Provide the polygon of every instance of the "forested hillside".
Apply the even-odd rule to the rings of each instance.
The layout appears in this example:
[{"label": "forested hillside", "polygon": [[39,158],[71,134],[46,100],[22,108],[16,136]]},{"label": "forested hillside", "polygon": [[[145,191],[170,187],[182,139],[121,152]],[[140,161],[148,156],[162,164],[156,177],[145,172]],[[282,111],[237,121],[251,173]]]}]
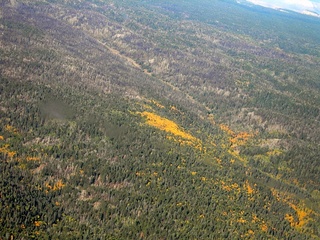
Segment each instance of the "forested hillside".
[{"label": "forested hillside", "polygon": [[0,7],[0,239],[302,239],[320,239],[320,19],[244,5],[229,0],[219,1],[200,0],[201,4],[190,0],[174,1],[98,0],[2,0]]}]

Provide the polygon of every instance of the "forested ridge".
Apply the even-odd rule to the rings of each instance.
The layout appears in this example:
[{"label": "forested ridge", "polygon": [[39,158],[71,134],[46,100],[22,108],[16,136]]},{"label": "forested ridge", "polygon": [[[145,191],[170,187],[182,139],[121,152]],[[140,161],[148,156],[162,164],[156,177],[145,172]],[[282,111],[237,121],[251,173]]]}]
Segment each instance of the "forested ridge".
[{"label": "forested ridge", "polygon": [[0,239],[320,239],[320,123],[320,88],[319,69],[320,58],[319,19],[243,5],[231,1],[213,1],[201,0],[201,5],[189,0],[179,1],[45,0],[3,0],[0,4]]}]

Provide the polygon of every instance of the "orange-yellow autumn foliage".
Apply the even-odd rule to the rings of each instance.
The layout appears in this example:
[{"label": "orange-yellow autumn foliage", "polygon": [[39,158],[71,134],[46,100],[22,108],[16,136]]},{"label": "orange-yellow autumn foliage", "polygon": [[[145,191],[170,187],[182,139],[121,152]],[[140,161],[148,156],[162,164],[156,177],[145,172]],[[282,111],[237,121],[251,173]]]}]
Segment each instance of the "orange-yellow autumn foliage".
[{"label": "orange-yellow autumn foliage", "polygon": [[155,105],[160,108],[165,108],[163,105],[158,102],[154,100],[150,101]]},{"label": "orange-yellow autumn foliage", "polygon": [[247,142],[249,138],[253,137],[253,134],[250,134],[246,132],[241,132],[237,134],[232,138],[231,137],[230,142],[233,144],[239,145],[243,145]]},{"label": "orange-yellow autumn foliage", "polygon": [[59,179],[59,180],[52,185],[48,183],[45,184],[46,188],[49,190],[57,191],[58,190],[63,189],[61,188],[65,187],[65,185],[62,180]]},{"label": "orange-yellow autumn foliage", "polygon": [[182,138],[190,140],[196,140],[196,138],[182,130],[176,123],[172,121],[165,118],[159,116],[153,113],[144,111],[146,112],[144,112],[141,113],[142,116],[147,117],[147,124],[148,124],[155,127],[165,131],[173,134]]},{"label": "orange-yellow autumn foliage", "polygon": [[154,113],[145,111],[141,113],[140,114],[144,117],[146,117],[147,121],[146,123],[149,125],[157,128],[173,135],[183,140],[184,141],[178,140],[178,141],[184,144],[194,145],[198,145],[202,142],[200,140],[188,133],[181,128],[174,122],[170,120],[163,117],[161,117]]},{"label": "orange-yellow autumn foliage", "polygon": [[287,204],[296,212],[298,219],[296,222],[294,218],[291,214],[285,214],[285,219],[289,221],[291,226],[300,229],[306,225],[312,218],[311,217],[313,211],[305,206],[303,202],[299,204],[294,204],[293,201],[290,196],[273,188],[271,190],[274,197],[279,201],[281,201]]},{"label": "orange-yellow autumn foliage", "polygon": [[295,210],[298,217],[298,221],[294,223],[292,223],[289,221],[291,225],[296,226],[294,227],[300,228],[307,224],[307,223],[310,219],[310,214],[312,214],[312,210],[303,206],[304,207],[300,207],[292,203],[288,202],[289,205]]},{"label": "orange-yellow autumn foliage", "polygon": [[242,223],[246,223],[247,221],[241,217],[237,220],[237,222]]},{"label": "orange-yellow autumn foliage", "polygon": [[268,230],[268,228],[267,224],[263,223],[261,226],[261,230],[265,232],[269,231]]},{"label": "orange-yellow autumn foliage", "polygon": [[254,134],[245,132],[242,132],[236,133],[232,130],[228,126],[224,124],[220,124],[220,129],[227,133],[229,136],[229,140],[233,147],[244,145],[246,144],[248,140],[254,136]]},{"label": "orange-yellow autumn foliage", "polygon": [[220,129],[224,131],[230,135],[233,135],[234,133],[228,126],[224,124],[220,124],[219,127],[220,125]]},{"label": "orange-yellow autumn foliage", "polygon": [[285,217],[286,220],[289,221],[290,224],[293,228],[295,226],[295,222],[294,217],[290,214],[286,214]]},{"label": "orange-yellow autumn foliage", "polygon": [[254,190],[250,185],[248,181],[249,180],[246,180],[245,185],[246,186],[244,186],[248,194],[253,194],[254,192]]},{"label": "orange-yellow autumn foliage", "polygon": [[40,161],[40,158],[38,157],[27,157],[26,160],[29,161]]},{"label": "orange-yellow autumn foliage", "polygon": [[4,146],[0,147],[0,153],[2,153],[6,155],[11,158],[16,155],[16,152],[14,151],[10,151],[9,146],[9,144],[5,144]]},{"label": "orange-yellow autumn foliage", "polygon": [[40,221],[36,221],[35,220],[34,225],[37,227],[41,226],[42,222]]},{"label": "orange-yellow autumn foliage", "polygon": [[18,130],[12,126],[10,125],[6,125],[5,128],[6,131],[13,133],[18,133]]}]

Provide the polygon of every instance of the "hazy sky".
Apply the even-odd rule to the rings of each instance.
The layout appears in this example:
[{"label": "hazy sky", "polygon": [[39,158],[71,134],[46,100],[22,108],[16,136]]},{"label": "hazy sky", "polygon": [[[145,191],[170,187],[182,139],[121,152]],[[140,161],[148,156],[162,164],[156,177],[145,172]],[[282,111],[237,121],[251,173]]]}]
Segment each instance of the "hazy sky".
[{"label": "hazy sky", "polygon": [[302,12],[306,10],[308,11],[312,11],[317,13],[320,14],[320,0],[248,0],[248,1],[258,5],[265,6],[263,7],[277,8],[288,9],[293,11]]}]

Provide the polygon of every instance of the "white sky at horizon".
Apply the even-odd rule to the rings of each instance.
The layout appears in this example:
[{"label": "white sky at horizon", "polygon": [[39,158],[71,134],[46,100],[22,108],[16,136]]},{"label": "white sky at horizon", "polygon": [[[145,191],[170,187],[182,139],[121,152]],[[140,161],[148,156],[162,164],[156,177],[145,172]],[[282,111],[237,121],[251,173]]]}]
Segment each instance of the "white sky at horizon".
[{"label": "white sky at horizon", "polygon": [[306,10],[315,12],[319,14],[320,14],[320,1],[318,0],[269,0],[246,0],[257,5],[259,5],[270,8],[279,8],[286,9],[298,12],[302,12]]}]

